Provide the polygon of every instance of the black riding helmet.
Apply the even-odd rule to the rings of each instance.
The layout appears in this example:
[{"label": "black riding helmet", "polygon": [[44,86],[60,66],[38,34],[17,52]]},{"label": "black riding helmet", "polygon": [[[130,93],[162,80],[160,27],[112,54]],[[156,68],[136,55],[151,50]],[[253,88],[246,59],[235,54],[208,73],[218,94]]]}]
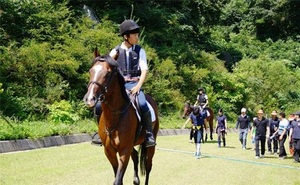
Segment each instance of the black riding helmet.
[{"label": "black riding helmet", "polygon": [[131,34],[135,33],[139,33],[139,25],[133,20],[126,20],[122,22],[120,26],[120,35],[122,36]]},{"label": "black riding helmet", "polygon": [[204,92],[204,90],[201,86],[200,89],[199,87],[197,91],[201,91]]}]

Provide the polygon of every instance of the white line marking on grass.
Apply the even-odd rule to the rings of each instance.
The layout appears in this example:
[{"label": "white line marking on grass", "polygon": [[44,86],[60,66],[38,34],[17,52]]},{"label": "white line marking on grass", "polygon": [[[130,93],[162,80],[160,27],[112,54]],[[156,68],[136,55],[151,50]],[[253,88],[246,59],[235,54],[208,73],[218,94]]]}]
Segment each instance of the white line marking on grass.
[{"label": "white line marking on grass", "polygon": [[[257,165],[268,166],[280,168],[283,168],[296,170],[300,170],[300,168],[299,167],[284,165],[276,164],[272,163],[260,162],[248,160],[244,160],[235,158],[222,156],[202,154],[202,156],[207,157],[213,158],[217,158],[227,160],[233,161],[235,162],[239,162],[253,164]],[[167,151],[170,152],[181,153],[190,154],[194,154],[194,152],[181,150],[166,148],[156,147],[157,150]]]}]

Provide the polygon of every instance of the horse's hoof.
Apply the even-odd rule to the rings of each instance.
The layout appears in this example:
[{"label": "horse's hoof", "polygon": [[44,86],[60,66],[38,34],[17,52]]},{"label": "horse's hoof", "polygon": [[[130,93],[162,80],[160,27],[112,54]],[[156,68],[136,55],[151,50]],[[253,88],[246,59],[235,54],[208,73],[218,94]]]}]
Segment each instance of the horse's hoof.
[{"label": "horse's hoof", "polygon": [[140,181],[139,178],[135,177],[133,183],[135,185],[140,185]]}]

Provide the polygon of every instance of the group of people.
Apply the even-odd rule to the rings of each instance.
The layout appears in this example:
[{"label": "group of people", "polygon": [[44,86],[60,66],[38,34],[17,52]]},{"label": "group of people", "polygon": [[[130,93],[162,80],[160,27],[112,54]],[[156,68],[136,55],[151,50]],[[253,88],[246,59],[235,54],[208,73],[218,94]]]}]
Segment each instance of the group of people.
[{"label": "group of people", "polygon": [[299,162],[300,148],[300,112],[293,113],[294,117],[292,120],[288,120],[284,112],[277,113],[277,111],[273,110],[269,119],[264,116],[264,111],[261,109],[257,111],[257,117],[253,117],[253,124],[251,124],[251,119],[246,113],[246,109],[242,107],[241,113],[238,117],[236,125],[236,130],[239,129],[239,139],[242,145],[242,149],[246,149],[247,137],[248,132],[251,133],[252,143],[252,150],[255,150],[255,158],[264,158],[266,150],[266,143],[267,145],[267,149],[269,154],[278,154],[279,159],[284,159],[287,157],[287,153],[285,149],[285,143],[288,138],[290,145],[292,155],[293,154],[295,162]]},{"label": "group of people", "polygon": [[[290,144],[291,152],[293,154],[295,162],[300,162],[299,158],[300,152],[300,111],[293,114],[294,118],[291,120],[286,119],[286,115],[283,111],[278,114],[275,110],[271,112],[271,117],[266,119],[264,111],[261,109],[257,111],[257,116],[253,118],[253,121],[246,112],[246,108],[241,108],[241,114],[238,116],[235,129],[239,132],[239,140],[241,143],[242,149],[246,150],[247,138],[248,133],[251,133],[252,143],[252,150],[255,150],[255,158],[263,158],[265,154],[267,145],[268,154],[278,154],[279,159],[284,159],[287,157],[287,153],[285,149],[285,143],[288,138]],[[192,124],[190,139],[194,136],[195,149],[196,147],[195,157],[200,159],[201,140],[203,137],[203,129],[206,129],[206,118],[209,116],[205,110],[208,103],[207,95],[203,92],[203,88],[198,88],[199,93],[193,111],[189,117]],[[216,119],[217,124],[216,127],[216,132],[218,135],[218,147],[220,148],[223,140],[223,147],[226,146],[227,123],[227,119],[222,109],[219,109]]]},{"label": "group of people", "polygon": [[[242,149],[246,150],[247,138],[248,133],[251,133],[252,143],[252,150],[255,150],[255,158],[264,158],[266,150],[266,144],[268,154],[278,154],[279,159],[284,159],[287,157],[287,153],[285,149],[285,143],[287,139],[290,145],[288,146],[292,149],[290,151],[294,158],[294,161],[299,163],[300,149],[300,111],[293,114],[293,119],[291,120],[286,119],[286,114],[283,112],[277,113],[277,111],[273,110],[269,119],[264,116],[264,111],[261,109],[257,111],[257,117],[253,117],[253,123],[251,124],[252,120],[251,120],[249,115],[246,114],[246,108],[241,108],[241,114],[238,116],[236,124],[236,131],[239,131],[239,140],[242,146]],[[201,109],[196,107],[190,115],[190,119],[193,126],[192,130],[196,148],[195,157],[200,158],[201,139],[203,135],[203,130],[205,127],[205,120],[207,116],[206,111],[201,111]],[[226,145],[227,123],[227,117],[223,114],[223,110],[219,109],[216,119],[217,124],[216,128],[216,132],[218,135],[218,147],[220,148],[223,140],[223,147],[227,146]]]}]

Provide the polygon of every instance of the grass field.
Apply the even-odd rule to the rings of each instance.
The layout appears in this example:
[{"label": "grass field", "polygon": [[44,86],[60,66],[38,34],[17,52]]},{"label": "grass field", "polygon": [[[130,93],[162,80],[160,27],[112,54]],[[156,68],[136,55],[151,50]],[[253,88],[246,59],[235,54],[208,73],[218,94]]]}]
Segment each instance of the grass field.
[{"label": "grass field", "polygon": [[[159,136],[157,140],[157,148],[153,163],[153,167],[150,179],[150,184],[157,185],[176,185],[217,184],[276,184],[300,184],[300,164],[294,163],[290,156],[284,160],[279,160],[276,156],[267,154],[264,159],[254,159],[254,151],[250,151],[250,138],[248,142],[249,150],[242,150],[235,132],[227,135],[227,147],[218,149],[215,140],[201,145],[202,158],[196,160],[193,156],[194,152],[194,144],[188,143],[188,135],[174,136]],[[101,185],[112,184],[114,179],[112,169],[104,154],[102,147],[93,146],[89,143],[78,144],[20,152],[0,154],[0,185],[7,185],[90,185],[99,184]],[[133,169],[132,162],[130,162],[124,178],[124,184],[132,184]],[[142,185],[145,179],[141,176]]]}]

